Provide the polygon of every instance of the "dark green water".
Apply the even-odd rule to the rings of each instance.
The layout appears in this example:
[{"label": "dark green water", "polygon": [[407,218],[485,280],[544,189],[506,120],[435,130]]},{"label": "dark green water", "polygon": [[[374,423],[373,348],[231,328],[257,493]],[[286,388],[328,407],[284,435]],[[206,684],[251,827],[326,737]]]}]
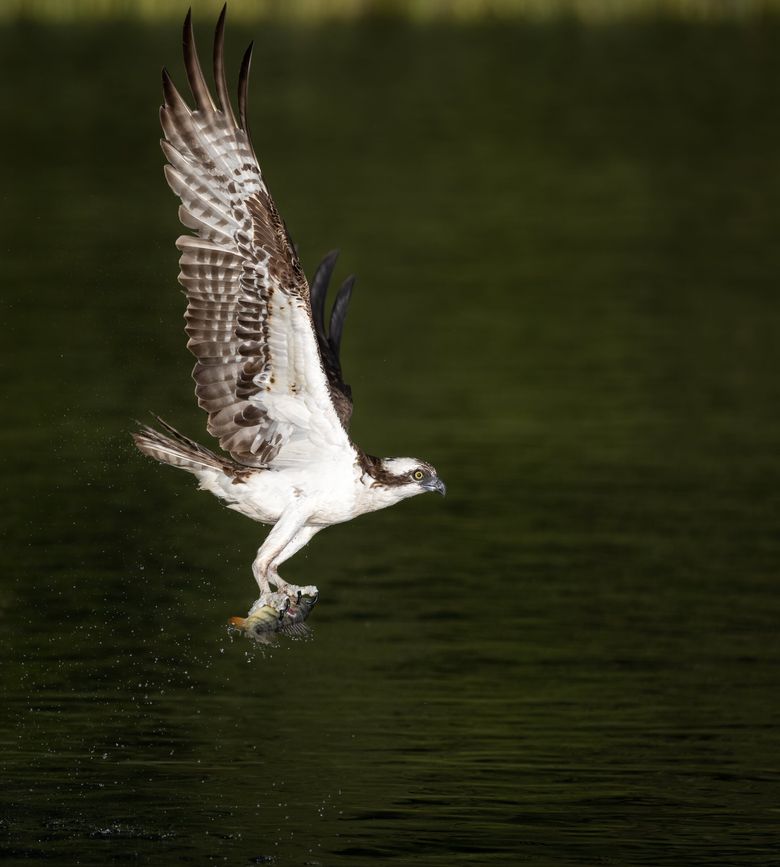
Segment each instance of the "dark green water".
[{"label": "dark green water", "polygon": [[251,35],[257,40],[251,117],[258,154],[308,270],[334,245],[359,278],[346,335],[345,366],[356,395],[355,437],[374,454],[415,454],[436,464],[450,491],[445,501],[428,496],[325,532],[287,565],[287,580],[320,585],[312,638],[267,649],[228,636],[224,623],[256,596],[249,567],[264,530],[196,492],[189,476],[142,460],[128,444],[132,419],[152,410],[208,443],[192,394],[173,241],[179,231],[157,144],[158,68],[165,61],[181,81],[178,25],[43,29],[24,24],[0,31],[4,117],[2,205],[3,447],[2,497],[0,851],[9,862],[306,864],[763,865],[780,863],[780,605],[778,601],[780,449],[780,27],[770,23],[706,28],[657,22],[589,30],[570,25],[413,30],[391,24],[292,31],[263,26],[229,36],[233,64]]}]

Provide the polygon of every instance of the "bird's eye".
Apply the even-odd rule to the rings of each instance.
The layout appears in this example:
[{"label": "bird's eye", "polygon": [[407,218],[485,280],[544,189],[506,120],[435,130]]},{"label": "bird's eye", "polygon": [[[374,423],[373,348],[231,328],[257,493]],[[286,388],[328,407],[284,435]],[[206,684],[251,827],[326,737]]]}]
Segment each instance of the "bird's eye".
[{"label": "bird's eye", "polygon": [[417,481],[423,480],[424,476],[424,475],[423,471],[419,470],[414,471],[413,474],[413,479]]}]

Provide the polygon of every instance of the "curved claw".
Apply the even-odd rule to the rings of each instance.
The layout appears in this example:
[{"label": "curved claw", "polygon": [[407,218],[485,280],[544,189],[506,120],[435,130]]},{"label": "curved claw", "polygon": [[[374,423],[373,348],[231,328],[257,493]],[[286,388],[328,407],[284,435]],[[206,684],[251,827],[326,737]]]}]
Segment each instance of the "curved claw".
[{"label": "curved claw", "polygon": [[299,635],[304,628],[304,622],[319,599],[319,591],[314,587],[299,588],[290,586],[288,589],[262,595],[253,605],[247,617],[232,617],[229,621],[230,625],[242,632],[245,636],[264,641],[274,634],[283,632]]}]

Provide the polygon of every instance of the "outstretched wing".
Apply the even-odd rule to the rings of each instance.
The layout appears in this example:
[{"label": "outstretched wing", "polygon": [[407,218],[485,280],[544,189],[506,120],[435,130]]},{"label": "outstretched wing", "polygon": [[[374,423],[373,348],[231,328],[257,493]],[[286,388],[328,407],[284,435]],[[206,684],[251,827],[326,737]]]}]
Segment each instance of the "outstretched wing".
[{"label": "outstretched wing", "polygon": [[323,364],[331,389],[331,396],[342,424],[348,429],[353,407],[351,387],[344,382],[340,358],[340,348],[346,314],[355,280],[353,274],[346,278],[338,292],[332,308],[329,325],[327,331],[325,325],[325,303],[330,281],[339,251],[334,249],[320,263],[311,282],[311,303],[317,340]]},{"label": "outstretched wing", "polygon": [[181,252],[179,281],[186,290],[188,347],[198,360],[193,371],[199,405],[208,412],[208,430],[238,462],[252,466],[282,465],[332,459],[337,452],[354,449],[333,403],[313,326],[308,286],[290,238],[263,179],[251,143],[246,119],[247,87],[252,45],[242,60],[239,83],[239,120],[234,115],[227,90],[223,58],[225,8],[215,29],[214,72],[218,101],[216,105],[203,77],[194,42],[190,12],[184,23],[184,58],[195,107],[190,110],[163,69],[164,102],[160,114],[165,137],[161,144],[168,161],[165,172],[169,185],[181,199],[180,220],[196,234],[181,236],[176,243]]}]

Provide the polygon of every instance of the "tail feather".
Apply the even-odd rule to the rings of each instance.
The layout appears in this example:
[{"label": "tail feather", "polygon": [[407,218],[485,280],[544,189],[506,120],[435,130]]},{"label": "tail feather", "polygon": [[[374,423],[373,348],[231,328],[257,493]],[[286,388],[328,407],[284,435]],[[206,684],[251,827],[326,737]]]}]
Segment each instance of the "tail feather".
[{"label": "tail feather", "polygon": [[157,420],[169,435],[164,434],[146,425],[139,423],[140,430],[132,434],[133,440],[140,451],[162,463],[181,468],[196,474],[208,469],[220,471],[237,478],[243,475],[243,468],[230,459],[221,458],[213,452],[185,436],[162,419],[156,416]]}]

